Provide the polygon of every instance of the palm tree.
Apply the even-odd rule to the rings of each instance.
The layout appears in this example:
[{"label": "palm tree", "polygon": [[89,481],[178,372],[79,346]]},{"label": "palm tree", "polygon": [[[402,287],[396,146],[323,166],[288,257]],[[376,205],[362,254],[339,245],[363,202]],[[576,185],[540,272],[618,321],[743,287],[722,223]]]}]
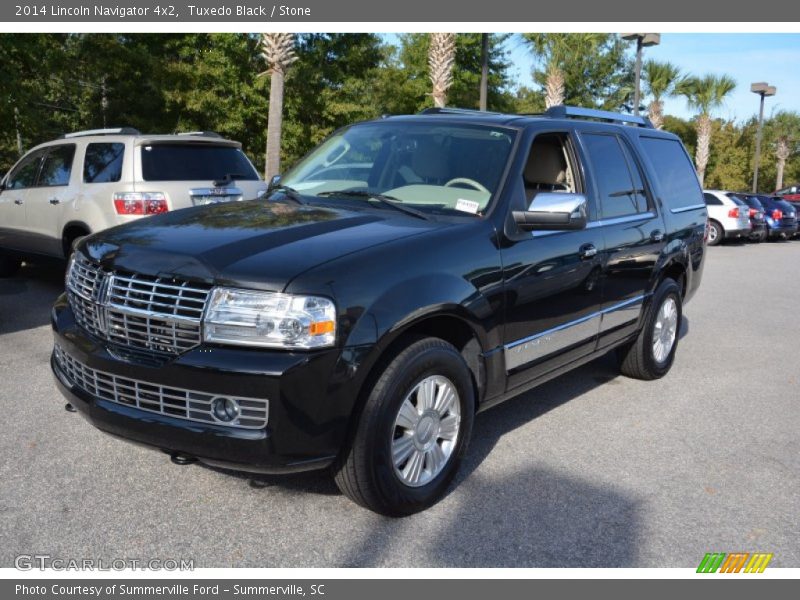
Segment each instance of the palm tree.
[{"label": "palm tree", "polygon": [[441,108],[446,106],[447,96],[447,90],[453,85],[453,70],[456,54],[456,37],[454,33],[431,33],[428,54],[429,77],[432,83],[432,94],[435,106]]},{"label": "palm tree", "polygon": [[797,144],[800,139],[800,114],[792,111],[780,111],[771,118],[767,125],[768,131],[775,144],[776,170],[777,169],[775,190],[783,188],[783,176],[786,162],[793,152],[797,150]]},{"label": "palm tree", "polygon": [[284,87],[285,72],[297,59],[294,48],[294,33],[262,33],[260,46],[262,58],[266,61],[268,68],[258,76],[270,75],[270,85],[267,139],[265,165],[265,180],[269,181],[273,176],[280,173],[280,156]]},{"label": "palm tree", "polygon": [[663,129],[663,110],[664,106],[663,99],[676,94],[676,88],[680,86],[684,78],[678,66],[668,62],[660,62],[653,60],[649,60],[644,63],[643,70],[643,80],[645,91],[652,99],[648,107],[648,113],[651,123],[658,129]]},{"label": "palm tree", "polygon": [[607,34],[587,33],[527,33],[522,36],[529,44],[534,54],[544,63],[545,73],[545,108],[564,104],[566,93],[566,77],[563,65],[577,55],[592,56],[607,38]]},{"label": "palm tree", "polygon": [[710,155],[710,141],[712,129],[711,111],[719,107],[724,103],[725,99],[736,87],[736,81],[727,75],[719,75],[708,74],[702,77],[693,76],[685,78],[677,87],[676,92],[685,96],[690,107],[696,109],[699,113],[695,121],[695,126],[697,133],[697,143],[695,157],[695,164],[697,173],[701,186],[704,184],[705,172]]}]

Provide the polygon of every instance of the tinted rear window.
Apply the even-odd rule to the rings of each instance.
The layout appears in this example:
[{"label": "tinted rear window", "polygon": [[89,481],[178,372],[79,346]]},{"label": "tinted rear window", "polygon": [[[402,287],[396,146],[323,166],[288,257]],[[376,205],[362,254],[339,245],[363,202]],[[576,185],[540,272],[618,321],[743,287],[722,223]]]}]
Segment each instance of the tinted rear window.
[{"label": "tinted rear window", "polygon": [[691,162],[680,142],[671,139],[647,137],[640,138],[643,149],[653,166],[661,193],[662,200],[668,209],[677,209],[689,207],[703,203],[703,195],[695,172]]},{"label": "tinted rear window", "polygon": [[85,155],[83,174],[83,181],[87,183],[101,183],[118,182],[121,178],[125,144],[121,143],[90,143],[87,147]]},{"label": "tinted rear window", "polygon": [[220,180],[229,175],[234,179],[245,180],[258,180],[258,174],[240,149],[234,147],[193,144],[154,144],[141,147],[143,179],[147,181],[183,181]]}]

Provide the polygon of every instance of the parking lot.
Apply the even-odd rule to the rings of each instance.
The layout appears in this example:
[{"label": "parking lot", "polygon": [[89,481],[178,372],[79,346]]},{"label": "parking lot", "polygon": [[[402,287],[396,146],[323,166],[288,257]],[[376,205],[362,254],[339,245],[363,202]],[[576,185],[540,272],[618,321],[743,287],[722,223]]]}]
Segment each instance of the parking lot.
[{"label": "parking lot", "polygon": [[706,552],[761,551],[775,553],[771,566],[800,567],[800,367],[800,242],[710,247],[702,288],[689,306],[674,368],[666,378],[652,383],[619,377],[609,356],[478,416],[467,460],[447,498],[426,512],[396,521],[364,511],[343,497],[325,474],[256,478],[199,466],[174,466],[166,455],[109,438],[66,410],[51,380],[49,306],[62,288],[63,265],[30,265],[12,280],[0,280],[0,405],[4,412],[0,472],[0,566],[10,567],[18,554],[42,553],[65,558],[190,558],[203,567],[290,567],[313,566],[368,567],[497,567],[695,567]]}]

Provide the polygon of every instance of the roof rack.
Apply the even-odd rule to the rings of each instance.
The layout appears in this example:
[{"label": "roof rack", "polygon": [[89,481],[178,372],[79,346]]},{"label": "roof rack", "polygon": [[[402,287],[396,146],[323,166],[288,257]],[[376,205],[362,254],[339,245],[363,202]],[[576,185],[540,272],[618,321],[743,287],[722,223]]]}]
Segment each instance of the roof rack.
[{"label": "roof rack", "polygon": [[123,127],[119,128],[110,128],[87,130],[69,133],[62,135],[63,139],[97,135],[141,135],[140,131],[131,127]]},{"label": "roof rack", "polygon": [[594,109],[561,105],[548,108],[543,115],[550,118],[566,118],[593,119],[616,123],[635,125],[646,128],[655,128],[648,118],[644,117]]},{"label": "roof rack", "polygon": [[421,115],[436,114],[458,114],[481,115],[499,115],[504,113],[489,111],[483,111],[476,109],[453,108],[449,107],[431,107],[422,110],[419,114]]},{"label": "roof rack", "polygon": [[183,136],[199,136],[217,138],[223,138],[223,136],[216,132],[212,131],[192,131],[188,132],[176,132],[176,135]]}]

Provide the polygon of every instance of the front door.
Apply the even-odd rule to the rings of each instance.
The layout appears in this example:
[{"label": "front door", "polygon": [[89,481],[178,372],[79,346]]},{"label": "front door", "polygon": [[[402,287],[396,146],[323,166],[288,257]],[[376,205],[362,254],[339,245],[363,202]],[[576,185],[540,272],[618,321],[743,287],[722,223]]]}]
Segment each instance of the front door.
[{"label": "front door", "polygon": [[[510,241],[502,251],[506,292],[506,319],[503,350],[508,378],[508,391],[594,350],[600,325],[599,309],[602,302],[600,284],[603,237],[600,229],[588,228],[580,231],[534,232]],[[585,187],[577,161],[574,144],[568,133],[551,132],[538,135],[533,141],[523,176],[526,199],[517,203],[536,205],[536,194],[541,191],[585,193]]]},{"label": "front door", "polygon": [[30,250],[30,235],[27,229],[26,206],[29,192],[36,183],[44,150],[31,153],[26,156],[16,165],[5,179],[2,192],[0,192],[0,247],[21,250]]}]

